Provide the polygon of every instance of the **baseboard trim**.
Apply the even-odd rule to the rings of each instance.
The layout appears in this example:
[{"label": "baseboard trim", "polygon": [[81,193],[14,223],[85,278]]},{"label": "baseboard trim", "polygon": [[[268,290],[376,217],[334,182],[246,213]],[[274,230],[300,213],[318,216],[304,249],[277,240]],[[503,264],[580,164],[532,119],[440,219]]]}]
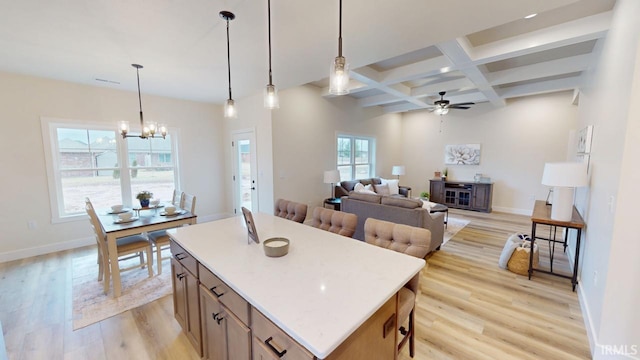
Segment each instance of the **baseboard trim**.
[{"label": "baseboard trim", "polygon": [[42,246],[16,250],[2,253],[0,253],[0,263],[22,259],[51,253],[61,251],[82,247],[95,244],[95,236],[89,236],[91,237],[82,238],[64,242],[49,244]]},{"label": "baseboard trim", "polygon": [[[8,262],[51,253],[73,249],[95,244],[95,239],[93,235],[88,237],[62,242],[50,244],[41,246],[15,250],[2,253],[0,253],[0,263]],[[233,214],[225,213],[218,213],[216,214],[202,216],[198,216],[197,221],[199,223],[214,221],[234,216]]]},{"label": "baseboard trim", "polygon": [[493,206],[492,209],[494,211],[506,213],[508,213],[520,215],[531,215],[533,207],[529,209],[507,208],[509,207],[499,207]]}]

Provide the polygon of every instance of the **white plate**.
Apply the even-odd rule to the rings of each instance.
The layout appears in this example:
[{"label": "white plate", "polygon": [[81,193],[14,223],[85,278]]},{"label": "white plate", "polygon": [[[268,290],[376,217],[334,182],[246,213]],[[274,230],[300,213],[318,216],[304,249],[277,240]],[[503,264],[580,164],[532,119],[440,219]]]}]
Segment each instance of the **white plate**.
[{"label": "white plate", "polygon": [[133,222],[139,219],[139,217],[133,217],[131,218],[126,220],[118,219],[114,220],[114,223],[117,224],[121,224]]},{"label": "white plate", "polygon": [[125,213],[130,211],[131,210],[127,208],[123,208],[123,209],[117,212],[109,211],[108,210],[107,214],[116,214]]},{"label": "white plate", "polygon": [[178,210],[171,214],[169,214],[164,211],[159,214],[162,216],[175,216],[180,215],[185,213],[185,210]]}]

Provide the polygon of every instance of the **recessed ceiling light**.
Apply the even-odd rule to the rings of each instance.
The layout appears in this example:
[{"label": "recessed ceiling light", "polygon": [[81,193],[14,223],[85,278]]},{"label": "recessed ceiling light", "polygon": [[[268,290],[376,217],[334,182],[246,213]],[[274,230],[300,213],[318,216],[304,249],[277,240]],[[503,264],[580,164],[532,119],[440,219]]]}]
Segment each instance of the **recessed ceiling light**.
[{"label": "recessed ceiling light", "polygon": [[538,15],[536,14],[538,13],[535,13],[528,15],[523,18],[527,19],[530,19]]}]

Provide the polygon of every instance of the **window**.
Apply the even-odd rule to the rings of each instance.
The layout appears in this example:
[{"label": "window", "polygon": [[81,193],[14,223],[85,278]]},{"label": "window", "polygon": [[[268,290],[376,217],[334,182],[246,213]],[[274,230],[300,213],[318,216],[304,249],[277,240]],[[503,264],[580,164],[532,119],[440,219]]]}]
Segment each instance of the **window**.
[{"label": "window", "polygon": [[368,178],[372,177],[375,172],[375,139],[368,137],[345,135],[338,135],[337,140],[337,168],[340,173],[341,181]]},{"label": "window", "polygon": [[137,205],[136,195],[139,191],[148,190],[154,194],[154,198],[169,200],[172,196],[173,189],[177,187],[177,167],[173,160],[176,139],[167,134],[166,140],[158,139],[122,138],[116,130],[97,125],[91,125],[71,121],[57,122],[52,119],[43,119],[43,137],[45,144],[53,220],[55,222],[85,214],[84,203],[85,198],[89,197],[96,208],[107,208],[111,205],[121,203],[127,206]]}]

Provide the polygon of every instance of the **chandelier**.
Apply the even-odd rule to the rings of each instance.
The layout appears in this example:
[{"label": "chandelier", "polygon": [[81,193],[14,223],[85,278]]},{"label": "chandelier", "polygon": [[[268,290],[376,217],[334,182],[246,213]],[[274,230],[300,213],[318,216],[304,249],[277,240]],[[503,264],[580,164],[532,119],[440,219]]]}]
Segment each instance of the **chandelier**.
[{"label": "chandelier", "polygon": [[132,67],[136,68],[139,103],[139,107],[140,125],[141,131],[140,135],[132,135],[128,134],[130,129],[129,128],[129,121],[119,121],[119,131],[123,138],[132,137],[138,137],[142,139],[162,137],[164,140],[167,134],[167,129],[165,125],[161,124],[160,125],[154,122],[150,122],[146,126],[144,122],[141,101],[140,85],[139,74],[139,69],[143,68],[143,66],[138,64],[132,64]]}]

